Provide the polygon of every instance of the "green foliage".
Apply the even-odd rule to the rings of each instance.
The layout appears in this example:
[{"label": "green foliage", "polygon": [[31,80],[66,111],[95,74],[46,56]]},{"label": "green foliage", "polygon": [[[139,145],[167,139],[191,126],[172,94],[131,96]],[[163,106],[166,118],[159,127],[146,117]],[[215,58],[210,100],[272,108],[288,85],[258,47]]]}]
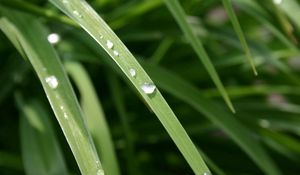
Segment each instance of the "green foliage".
[{"label": "green foliage", "polygon": [[298,174],[300,159],[299,140],[300,126],[299,75],[300,69],[298,41],[300,34],[299,20],[300,2],[296,0],[269,0],[265,1],[223,0],[202,1],[198,0],[183,1],[173,0],[86,0],[32,0],[28,1],[16,0],[0,0],[0,71],[0,174],[52,175],[56,174],[113,175],[128,174],[132,175],[151,174],[193,174],[202,175],[217,174],[221,175],[264,174],[272,175],[289,174]]}]

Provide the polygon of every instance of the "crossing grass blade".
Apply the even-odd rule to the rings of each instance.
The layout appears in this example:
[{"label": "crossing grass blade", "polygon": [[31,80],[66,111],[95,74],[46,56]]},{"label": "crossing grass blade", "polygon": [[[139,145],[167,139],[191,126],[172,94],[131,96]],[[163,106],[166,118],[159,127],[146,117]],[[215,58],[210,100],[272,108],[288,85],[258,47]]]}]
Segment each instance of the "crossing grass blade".
[{"label": "crossing grass blade", "polygon": [[[200,154],[173,112],[160,93],[158,89],[155,88],[153,92],[148,94],[141,88],[151,84],[153,84],[153,82],[119,38],[114,33],[98,14],[89,6],[86,1],[74,0],[60,1],[62,0],[49,0],[55,5],[75,21],[90,34],[114,61],[119,67],[135,88],[157,116],[160,121],[165,128],[172,139],[185,158],[186,160],[193,170],[195,174],[202,175],[209,172],[207,167]],[[134,70],[137,75],[133,76],[132,75],[130,70]]]},{"label": "crossing grass blade", "polygon": [[118,162],[114,148],[114,145],[111,136],[108,124],[107,124],[103,110],[101,106],[100,102],[97,97],[97,94],[87,72],[81,64],[76,62],[66,61],[65,66],[67,71],[71,76],[75,83],[75,84],[79,90],[81,98],[81,104],[84,115],[85,114],[88,127],[91,133],[97,150],[99,155],[102,162],[103,167],[106,173],[112,175],[119,175],[120,173]]},{"label": "crossing grass blade", "polygon": [[231,114],[227,112],[217,104],[203,97],[201,92],[196,88],[182,79],[161,68],[147,64],[143,64],[144,67],[159,86],[167,92],[180,99],[194,108],[205,116],[224,131],[227,135],[235,141],[251,158],[262,171],[269,175],[279,175],[281,174],[277,167],[272,160],[261,146],[250,133],[249,129],[244,126]]},{"label": "crossing grass blade", "polygon": [[49,114],[47,110],[45,110],[41,103],[35,99],[32,99],[24,101],[20,94],[16,96],[18,105],[22,114],[20,121],[20,130],[22,150],[22,155],[25,171],[28,174],[50,175],[65,174],[65,175],[69,174],[65,163],[63,157],[62,151],[61,151],[51,123]]},{"label": "crossing grass blade", "polygon": [[239,39],[245,53],[249,63],[250,64],[255,75],[257,75],[258,74],[256,69],[255,66],[252,55],[251,54],[250,50],[245,37],[242,29],[239,23],[237,16],[236,16],[231,3],[230,0],[222,0],[222,1],[227,12],[229,16],[235,31]]},{"label": "crossing grass blade", "polygon": [[17,12],[13,10],[8,10],[1,7],[0,12],[6,17],[2,17],[0,21],[0,27],[9,38],[13,38],[13,42],[24,57],[28,59],[32,65],[34,70],[39,78],[49,101],[52,108],[69,144],[80,169],[82,174],[91,174],[102,173],[103,171],[90,134],[87,129],[83,118],[82,113],[70,83],[67,77],[59,59],[51,45],[48,43],[45,29],[37,20],[26,14]]},{"label": "crossing grass blade", "polygon": [[198,37],[193,31],[192,27],[188,22],[186,18],[186,15],[182,7],[178,1],[179,0],[164,0],[165,3],[173,15],[176,20],[178,24],[181,28],[185,35],[185,36],[190,43],[199,58],[208,72],[211,78],[224,99],[226,103],[232,112],[235,113],[235,110],[223,84],[222,83],[216,70],[203,46],[203,45]]}]

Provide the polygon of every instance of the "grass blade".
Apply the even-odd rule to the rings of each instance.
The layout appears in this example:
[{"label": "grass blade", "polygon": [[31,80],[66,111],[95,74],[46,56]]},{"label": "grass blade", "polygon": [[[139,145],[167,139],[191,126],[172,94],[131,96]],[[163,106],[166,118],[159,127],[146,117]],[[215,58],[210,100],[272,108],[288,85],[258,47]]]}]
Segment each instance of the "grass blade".
[{"label": "grass blade", "polygon": [[236,16],[232,6],[230,0],[222,0],[225,8],[229,16],[235,31],[237,34],[244,51],[246,54],[247,60],[248,58],[249,63],[251,66],[255,75],[257,75],[258,74],[256,70],[252,55],[251,54],[250,50],[248,45],[241,27],[238,20],[237,16]]},{"label": "grass blade", "polygon": [[214,67],[200,40],[197,36],[193,31],[191,25],[187,22],[185,13],[183,9],[179,3],[178,0],[164,0],[164,1],[176,20],[179,25],[198,56],[204,65],[204,66],[208,72],[220,93],[221,93],[226,103],[232,112],[236,113],[235,112],[234,108],[226,91]]},{"label": "grass blade", "polygon": [[22,114],[20,121],[20,129],[23,160],[25,170],[27,174],[51,175],[64,174],[69,174],[66,167],[58,142],[53,129],[54,129],[51,125],[50,116],[48,116],[48,111],[46,111],[39,101],[35,100],[29,100],[25,102],[19,94],[17,98],[18,105]]},{"label": "grass blade", "polygon": [[107,124],[103,110],[102,110],[100,102],[97,97],[97,94],[89,77],[83,66],[81,64],[74,62],[66,62],[65,65],[66,69],[73,79],[75,83],[79,90],[81,97],[81,103],[82,109],[86,117],[87,124],[90,132],[91,132],[95,145],[99,155],[102,162],[103,167],[106,173],[112,175],[119,175],[120,173],[119,167],[112,139],[110,133],[108,124]]},{"label": "grass blade", "polygon": [[149,76],[146,73],[126,47],[103,20],[85,1],[73,0],[64,1],[56,0],[50,0],[50,1],[83,27],[102,47],[116,63],[131,82],[132,84],[141,95],[141,96],[151,108],[157,116],[189,164],[193,170],[198,175],[202,175],[209,171],[195,146],[180,123],[177,118],[153,83]]},{"label": "grass blade", "polygon": [[[82,115],[82,113],[75,96],[70,83],[58,58],[55,52],[46,39],[47,37],[44,27],[36,20],[29,16],[23,13],[19,13],[12,10],[7,11],[5,8],[0,8],[1,12],[7,16],[0,19],[0,26],[1,28],[7,36],[14,36],[14,37],[18,43],[18,48],[22,49],[24,56],[26,56],[32,65],[40,80],[49,101],[59,123],[71,148],[82,174],[94,174],[98,172],[100,173],[103,171],[93,143],[90,135],[85,125]],[[8,28],[12,30],[5,30]]]},{"label": "grass blade", "polygon": [[279,175],[281,174],[270,158],[264,150],[251,135],[248,129],[244,126],[232,115],[226,112],[218,105],[205,98],[202,97],[202,93],[194,87],[188,83],[174,75],[156,66],[151,66],[148,64],[142,64],[145,68],[160,87],[169,93],[178,98],[182,100],[193,107],[205,116],[215,124],[219,127],[241,147],[264,172],[269,175]]}]

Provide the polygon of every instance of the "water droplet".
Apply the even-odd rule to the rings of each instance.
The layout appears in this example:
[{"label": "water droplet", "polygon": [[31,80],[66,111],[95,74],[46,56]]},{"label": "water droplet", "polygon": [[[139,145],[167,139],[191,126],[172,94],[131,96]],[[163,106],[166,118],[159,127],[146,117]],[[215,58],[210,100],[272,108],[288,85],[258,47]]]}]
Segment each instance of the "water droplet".
[{"label": "water droplet", "polygon": [[62,2],[65,4],[69,3],[68,0],[63,0]]},{"label": "water droplet", "polygon": [[45,80],[47,84],[48,84],[50,88],[55,89],[56,89],[58,85],[58,81],[56,77],[52,75],[47,77],[46,76]]},{"label": "water droplet", "polygon": [[206,172],[202,175],[211,175],[211,173],[210,172]]},{"label": "water droplet", "polygon": [[103,39],[103,37],[104,36],[100,35],[100,39]]},{"label": "water droplet", "polygon": [[129,70],[129,72],[131,76],[132,77],[136,77],[136,70],[132,68]]},{"label": "water droplet", "polygon": [[104,175],[104,171],[101,169],[98,170],[96,175]]},{"label": "water droplet", "polygon": [[68,116],[66,112],[64,112],[63,115],[65,119],[68,119]]},{"label": "water droplet", "polygon": [[112,49],[114,45],[110,40],[107,40],[106,45],[109,49]]},{"label": "water droplet", "polygon": [[284,1],[282,0],[273,0],[273,3],[278,5],[282,3]]},{"label": "water droplet", "polygon": [[156,86],[152,83],[144,83],[141,87],[141,89],[145,92],[143,93],[149,94],[153,94],[155,92],[156,88]]},{"label": "water droplet", "polygon": [[113,52],[115,56],[119,56],[119,52],[117,51],[115,51]]},{"label": "water droplet", "polygon": [[74,9],[73,14],[79,17],[80,18],[82,18],[82,16],[76,9],[75,11]]},{"label": "water droplet", "polygon": [[47,38],[49,42],[49,43],[54,44],[58,43],[60,40],[60,36],[56,33],[53,33],[49,34]]},{"label": "water droplet", "polygon": [[64,110],[64,107],[62,106],[59,107],[61,108],[59,109]]}]

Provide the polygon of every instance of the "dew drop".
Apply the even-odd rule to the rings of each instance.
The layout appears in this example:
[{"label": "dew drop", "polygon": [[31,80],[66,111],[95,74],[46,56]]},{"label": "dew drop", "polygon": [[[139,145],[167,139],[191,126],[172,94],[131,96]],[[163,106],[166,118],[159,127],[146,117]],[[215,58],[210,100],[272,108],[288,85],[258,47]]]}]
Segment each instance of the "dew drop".
[{"label": "dew drop", "polygon": [[100,39],[103,39],[103,37],[104,36],[100,35]]},{"label": "dew drop", "polygon": [[60,106],[60,109],[63,110],[64,110],[64,106]]},{"label": "dew drop", "polygon": [[65,4],[69,3],[68,2],[68,0],[63,0],[62,2]]},{"label": "dew drop", "polygon": [[74,15],[80,17],[78,18],[82,18],[82,15],[76,10],[74,10],[73,13]]},{"label": "dew drop", "polygon": [[66,112],[64,112],[63,115],[65,119],[68,119],[68,116]]},{"label": "dew drop", "polygon": [[144,83],[141,87],[141,89],[145,92],[143,93],[149,94],[153,94],[155,92],[156,88],[156,86],[152,83]]},{"label": "dew drop", "polygon": [[101,169],[98,170],[96,175],[104,175],[104,171]]},{"label": "dew drop", "polygon": [[47,77],[46,76],[45,80],[47,84],[48,84],[50,88],[55,89],[56,89],[58,85],[58,81],[56,77],[52,75]]},{"label": "dew drop", "polygon": [[106,45],[108,48],[108,49],[112,49],[114,45],[110,40],[107,40]]},{"label": "dew drop", "polygon": [[113,52],[115,56],[119,56],[119,52],[117,51],[115,51]]},{"label": "dew drop", "polygon": [[273,0],[273,3],[279,5],[284,1],[282,0]]},{"label": "dew drop", "polygon": [[60,40],[60,36],[56,33],[53,33],[49,34],[47,38],[49,42],[49,43],[53,44],[57,44]]},{"label": "dew drop", "polygon": [[131,76],[132,77],[136,77],[136,70],[132,68],[129,70],[129,72]]},{"label": "dew drop", "polygon": [[202,175],[211,175],[211,173],[210,172],[206,172]]}]

